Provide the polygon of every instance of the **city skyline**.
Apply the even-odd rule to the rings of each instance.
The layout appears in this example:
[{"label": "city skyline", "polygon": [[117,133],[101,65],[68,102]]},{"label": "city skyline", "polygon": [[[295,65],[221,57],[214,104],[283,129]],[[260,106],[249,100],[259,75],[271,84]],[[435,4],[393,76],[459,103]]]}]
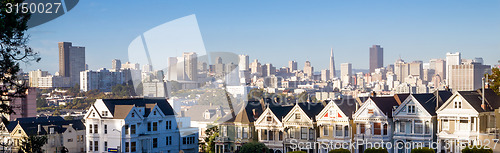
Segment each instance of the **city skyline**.
[{"label": "city skyline", "polygon": [[[493,65],[497,63],[498,51],[500,47],[498,44],[500,29],[496,28],[500,23],[493,15],[500,13],[496,0],[489,3],[456,2],[452,1],[436,2],[431,4],[411,2],[394,2],[382,3],[366,1],[362,3],[342,2],[300,3],[262,2],[263,7],[256,10],[241,9],[237,4],[243,3],[248,6],[254,6],[258,3],[242,2],[227,2],[224,6],[235,6],[230,8],[207,2],[188,4],[181,2],[152,2],[154,3],[166,3],[153,6],[181,7],[176,9],[150,9],[143,13],[125,11],[126,9],[151,4],[139,4],[132,6],[124,4],[112,4],[106,1],[92,2],[81,2],[70,12],[52,21],[29,30],[31,37],[30,45],[41,53],[42,61],[38,63],[23,64],[22,68],[26,71],[41,69],[53,73],[57,71],[57,49],[56,42],[69,41],[86,48],[88,68],[95,70],[102,67],[111,68],[110,61],[115,58],[127,62],[126,47],[138,33],[145,31],[165,22],[191,14],[196,14],[207,52],[224,51],[249,55],[250,60],[257,59],[263,63],[271,63],[276,67],[286,67],[289,60],[296,60],[300,68],[305,61],[311,61],[317,72],[328,67],[329,59],[325,58],[332,47],[335,54],[335,67],[339,69],[340,63],[351,62],[354,69],[368,69],[369,65],[368,48],[375,43],[384,47],[384,63],[393,63],[400,57],[406,61],[422,60],[427,61],[433,58],[444,59],[447,52],[461,52],[467,60],[483,56],[485,64]],[[123,12],[119,15],[130,15],[134,22],[126,24],[118,19],[113,19],[118,15],[114,12]],[[159,18],[147,15],[161,13],[166,15]],[[301,5],[319,7],[314,11],[307,7],[297,7]],[[275,13],[269,12],[278,6],[283,6]],[[93,19],[84,19],[76,18],[83,15]],[[372,8],[376,11],[367,11],[366,8]],[[381,21],[376,24],[372,24],[374,20]],[[289,16],[297,16],[291,21]],[[290,10],[298,10],[299,14]],[[352,54],[360,55],[353,58]],[[213,5],[216,9],[208,8]]]}]

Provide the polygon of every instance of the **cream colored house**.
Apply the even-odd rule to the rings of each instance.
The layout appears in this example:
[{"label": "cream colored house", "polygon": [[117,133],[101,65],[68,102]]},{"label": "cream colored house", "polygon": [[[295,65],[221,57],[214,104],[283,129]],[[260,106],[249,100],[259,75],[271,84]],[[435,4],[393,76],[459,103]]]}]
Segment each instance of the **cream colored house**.
[{"label": "cream colored house", "polygon": [[[317,125],[319,129],[319,135],[316,141],[323,142],[332,142],[340,147],[346,148],[352,150],[350,146],[343,144],[349,144],[352,139],[352,127],[353,119],[352,117],[356,110],[357,102],[352,99],[342,99],[340,100],[328,101],[328,103],[320,113],[316,117]],[[327,153],[331,150],[331,146],[327,148],[319,148],[319,153]]]},{"label": "cream colored house", "polygon": [[273,150],[273,153],[283,153],[284,128],[283,123],[283,119],[294,106],[275,106],[271,107],[267,107],[259,118],[255,122],[255,128],[258,134],[258,141],[264,143],[268,148]]},{"label": "cream colored house", "polygon": [[[316,116],[322,111],[324,107],[323,103],[315,103],[306,102],[302,103],[297,103],[291,110],[283,119],[283,124],[285,131],[286,136],[284,142],[285,152],[296,151],[300,150],[309,153],[317,153],[317,147],[314,142],[316,142],[318,134],[318,130],[316,120]],[[305,144],[301,146],[297,144]]]}]

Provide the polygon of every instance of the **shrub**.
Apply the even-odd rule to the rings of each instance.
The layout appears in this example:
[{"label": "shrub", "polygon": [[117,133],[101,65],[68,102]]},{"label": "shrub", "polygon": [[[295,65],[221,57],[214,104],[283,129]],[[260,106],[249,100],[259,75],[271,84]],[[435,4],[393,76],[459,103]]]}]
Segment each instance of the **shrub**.
[{"label": "shrub", "polygon": [[467,147],[463,149],[462,148],[462,153],[493,153],[492,149],[490,148],[489,148],[482,146],[475,146],[471,147]]},{"label": "shrub", "polygon": [[388,153],[387,149],[383,148],[377,148],[379,149],[375,148],[369,148],[365,150],[364,153]]},{"label": "shrub", "polygon": [[420,148],[415,148],[411,150],[411,153],[435,153],[435,152],[434,150],[427,147],[424,147]]},{"label": "shrub", "polygon": [[258,142],[251,142],[244,144],[241,148],[239,152],[240,153],[264,153],[262,152],[270,153],[269,148],[266,147],[265,144]]},{"label": "shrub", "polygon": [[338,149],[334,149],[328,152],[329,153],[350,153],[350,151],[346,149],[340,148]]}]

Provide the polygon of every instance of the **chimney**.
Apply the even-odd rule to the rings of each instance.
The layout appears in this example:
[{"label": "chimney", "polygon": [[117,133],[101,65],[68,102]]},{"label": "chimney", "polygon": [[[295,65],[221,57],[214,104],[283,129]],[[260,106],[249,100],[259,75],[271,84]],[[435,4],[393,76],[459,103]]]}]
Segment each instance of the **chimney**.
[{"label": "chimney", "polygon": [[481,97],[482,101],[481,108],[484,110],[486,110],[485,99],[485,95],[484,97],[485,91],[485,79],[483,76],[482,81],[482,90]]},{"label": "chimney", "polygon": [[41,126],[42,125],[38,124],[37,129],[37,134],[40,134],[41,130]]}]

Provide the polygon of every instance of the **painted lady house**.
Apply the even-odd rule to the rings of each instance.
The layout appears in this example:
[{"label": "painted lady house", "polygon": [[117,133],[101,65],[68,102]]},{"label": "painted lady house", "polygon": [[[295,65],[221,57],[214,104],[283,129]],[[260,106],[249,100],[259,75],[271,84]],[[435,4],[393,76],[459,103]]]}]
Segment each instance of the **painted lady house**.
[{"label": "painted lady house", "polygon": [[[316,141],[323,142],[333,142],[333,144],[341,146],[341,145],[350,143],[352,139],[352,127],[353,119],[352,117],[358,107],[358,103],[353,99],[342,99],[338,100],[329,101],[325,107],[316,117],[317,125],[319,129],[319,136]],[[319,153],[327,153],[332,148],[320,148]],[[350,151],[352,148],[348,146],[344,146],[349,148]]]},{"label": "painted lady house", "polygon": [[[291,110],[283,119],[283,123],[287,137],[284,140],[285,152],[296,151],[300,150],[305,151],[308,153],[316,153],[317,149],[314,148],[314,142],[316,142],[317,135],[318,133],[316,121],[316,115],[321,111],[322,111],[325,105],[322,103],[316,103],[305,102],[301,103],[297,103]],[[296,146],[300,143],[305,145],[303,146]]]},{"label": "painted lady house", "polygon": [[[392,96],[388,97],[371,97],[365,102],[353,116],[354,124],[356,132],[354,136],[354,142],[365,142],[363,143],[357,143],[356,145],[355,153],[362,153],[367,148],[375,147],[372,145],[376,143],[387,142],[392,142],[393,121],[392,116],[392,111],[397,108],[399,104],[396,97]],[[388,149],[389,152],[392,152],[392,149]]]},{"label": "painted lady house", "polygon": [[274,153],[283,153],[283,142],[285,134],[284,133],[283,119],[294,106],[292,105],[290,106],[268,106],[260,116],[255,122],[255,128],[258,134],[258,140],[266,145],[270,149],[272,149]]},{"label": "painted lady house", "polygon": [[431,143],[437,140],[436,132],[437,128],[436,122],[437,118],[436,110],[450,97],[451,97],[452,93],[448,91],[440,91],[438,92],[422,94],[413,94],[408,96],[401,104],[397,109],[393,111],[393,119],[395,126],[393,139],[394,139],[393,144],[398,147],[393,151],[396,153],[410,153],[411,148],[405,148],[405,144],[412,144],[425,147],[429,147]]}]

